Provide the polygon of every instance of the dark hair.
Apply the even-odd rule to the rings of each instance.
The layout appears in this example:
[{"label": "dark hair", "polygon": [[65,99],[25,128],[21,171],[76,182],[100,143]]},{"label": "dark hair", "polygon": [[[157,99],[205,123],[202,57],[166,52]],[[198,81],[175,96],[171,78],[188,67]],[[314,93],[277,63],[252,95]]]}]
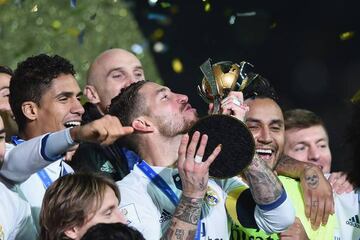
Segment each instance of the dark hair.
[{"label": "dark hair", "polygon": [[120,195],[119,190],[115,183],[109,178],[100,174],[90,173],[77,173],[75,174],[69,174],[58,179],[46,190],[41,209],[40,216],[40,225],[41,229],[40,236],[40,240],[50,240],[69,239],[65,234],[66,230],[77,226],[81,226],[100,208],[104,198],[106,187],[110,187],[114,192],[120,203]]},{"label": "dark hair", "polygon": [[[138,93],[142,86],[150,81],[139,81],[132,84],[125,88],[115,97],[111,101],[109,109],[109,114],[117,117],[124,126],[130,126],[135,118],[143,114],[147,114],[147,108],[144,104],[144,98]],[[137,135],[135,132],[134,134],[128,135],[124,137],[120,140],[127,147],[137,152],[137,145],[136,141]]]},{"label": "dark hair", "polygon": [[12,69],[6,66],[2,65],[0,65],[0,73],[4,73],[7,74],[11,76],[13,76],[14,73],[13,73]]},{"label": "dark hair", "polygon": [[44,54],[30,57],[17,65],[17,69],[15,70],[10,82],[10,92],[9,101],[20,132],[24,130],[26,123],[26,118],[22,111],[22,104],[26,101],[31,101],[39,105],[41,99],[44,94],[51,86],[52,80],[62,74],[68,74],[75,75],[75,71],[73,65],[67,60],[57,55],[51,56]]},{"label": "dark hair", "polygon": [[285,130],[296,129],[301,129],[308,128],[314,126],[320,125],[324,127],[325,129],[324,123],[320,117],[313,112],[305,109],[294,109],[286,111],[285,110],[284,116],[285,126]]},{"label": "dark hair", "polygon": [[242,92],[243,92],[244,100],[251,98],[269,98],[273,100],[278,103],[278,96],[275,90],[269,81],[269,80],[261,76],[261,75],[250,72],[247,77],[250,81],[246,87],[244,88]]},{"label": "dark hair", "polygon": [[104,223],[99,223],[89,228],[85,235],[80,239],[83,240],[145,240],[145,239],[139,231],[121,223],[112,223],[108,224]]}]

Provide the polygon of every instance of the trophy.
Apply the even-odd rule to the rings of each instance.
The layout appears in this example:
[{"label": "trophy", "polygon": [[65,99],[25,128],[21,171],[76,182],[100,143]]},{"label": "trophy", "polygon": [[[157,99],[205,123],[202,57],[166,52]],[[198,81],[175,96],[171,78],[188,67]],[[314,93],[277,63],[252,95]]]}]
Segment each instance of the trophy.
[{"label": "trophy", "polygon": [[209,59],[199,66],[204,75],[201,86],[198,86],[198,93],[206,103],[214,103],[213,113],[206,117],[202,118],[195,123],[189,131],[190,136],[196,131],[209,136],[203,159],[207,158],[218,144],[222,144],[222,150],[215,161],[211,165],[209,171],[210,176],[217,178],[229,178],[238,175],[251,162],[255,152],[255,144],[252,134],[243,122],[234,117],[220,114],[220,110],[221,100],[228,96],[230,91],[242,91],[257,75],[251,75],[246,74],[246,69],[253,66],[245,61],[239,64],[228,61],[219,62],[215,64],[211,65],[211,59]]}]

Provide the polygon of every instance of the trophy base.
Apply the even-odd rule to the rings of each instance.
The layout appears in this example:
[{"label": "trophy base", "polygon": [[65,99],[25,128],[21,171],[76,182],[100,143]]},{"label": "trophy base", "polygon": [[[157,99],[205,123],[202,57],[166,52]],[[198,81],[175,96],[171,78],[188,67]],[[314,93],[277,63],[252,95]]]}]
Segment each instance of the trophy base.
[{"label": "trophy base", "polygon": [[208,134],[208,140],[203,159],[205,161],[218,144],[222,144],[222,150],[219,155],[210,166],[209,173],[211,177],[224,179],[225,178],[230,178],[240,174],[240,173],[253,159],[255,151],[255,143],[252,134],[243,122],[231,116],[223,115],[217,115],[212,115],[202,118],[196,122],[189,132],[190,138],[196,130],[203,134]]}]

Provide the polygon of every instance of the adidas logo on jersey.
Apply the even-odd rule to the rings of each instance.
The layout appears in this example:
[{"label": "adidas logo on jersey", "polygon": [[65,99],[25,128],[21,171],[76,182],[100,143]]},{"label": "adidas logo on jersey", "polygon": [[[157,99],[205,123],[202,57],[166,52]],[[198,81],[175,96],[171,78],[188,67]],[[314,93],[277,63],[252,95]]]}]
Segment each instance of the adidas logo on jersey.
[{"label": "adidas logo on jersey", "polygon": [[162,223],[170,219],[171,219],[172,215],[167,211],[164,209],[163,208],[159,222]]},{"label": "adidas logo on jersey", "polygon": [[107,161],[102,165],[100,170],[103,172],[112,173],[116,172],[115,171],[112,165],[109,161]]},{"label": "adidas logo on jersey", "polygon": [[346,221],[346,225],[347,224],[354,227],[359,228],[360,228],[359,215],[354,215],[353,217]]}]

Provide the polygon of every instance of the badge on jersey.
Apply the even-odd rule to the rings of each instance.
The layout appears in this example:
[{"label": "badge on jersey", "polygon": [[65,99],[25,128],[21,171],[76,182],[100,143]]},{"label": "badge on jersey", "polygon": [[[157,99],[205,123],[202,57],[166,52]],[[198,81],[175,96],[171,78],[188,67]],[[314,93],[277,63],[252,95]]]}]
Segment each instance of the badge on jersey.
[{"label": "badge on jersey", "polygon": [[208,187],[207,190],[205,197],[205,200],[208,205],[213,206],[217,205],[219,202],[219,197],[218,195],[212,188]]},{"label": "badge on jersey", "polygon": [[131,204],[124,206],[120,208],[120,211],[123,213],[127,220],[127,224],[138,223],[140,223],[140,221],[139,217],[137,213],[137,211],[134,204]]}]

